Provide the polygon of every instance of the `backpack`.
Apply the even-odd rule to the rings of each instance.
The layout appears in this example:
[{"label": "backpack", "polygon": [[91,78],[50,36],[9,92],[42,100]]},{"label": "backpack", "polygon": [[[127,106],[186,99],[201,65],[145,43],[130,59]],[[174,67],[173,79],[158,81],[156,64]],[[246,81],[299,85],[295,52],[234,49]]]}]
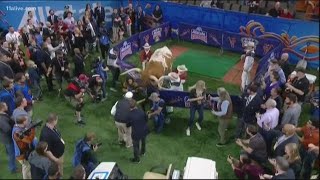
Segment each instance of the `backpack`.
[{"label": "backpack", "polygon": [[90,146],[89,145],[85,143],[83,139],[79,140],[76,144],[75,152],[73,158],[73,162],[72,160],[73,167],[75,167],[80,164],[81,164],[81,161],[84,153],[90,150]]}]

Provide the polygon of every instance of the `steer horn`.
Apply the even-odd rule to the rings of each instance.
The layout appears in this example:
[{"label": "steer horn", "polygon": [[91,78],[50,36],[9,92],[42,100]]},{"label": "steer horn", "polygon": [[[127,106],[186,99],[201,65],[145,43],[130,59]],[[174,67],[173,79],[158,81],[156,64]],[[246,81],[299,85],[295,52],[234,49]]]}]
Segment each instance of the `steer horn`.
[{"label": "steer horn", "polygon": [[159,81],[159,80],[156,76],[152,75],[151,75],[148,77],[152,80],[153,80],[158,83]]},{"label": "steer horn", "polygon": [[125,75],[131,72],[135,71],[141,73],[141,69],[139,68],[133,68],[131,69],[130,69],[120,74],[121,76],[124,75]]}]

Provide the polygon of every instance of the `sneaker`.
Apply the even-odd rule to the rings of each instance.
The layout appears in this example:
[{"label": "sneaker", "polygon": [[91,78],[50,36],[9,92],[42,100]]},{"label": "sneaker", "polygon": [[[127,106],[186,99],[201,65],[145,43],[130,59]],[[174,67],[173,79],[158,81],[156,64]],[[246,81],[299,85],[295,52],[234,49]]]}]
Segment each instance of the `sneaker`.
[{"label": "sneaker", "polygon": [[186,135],[189,136],[190,136],[190,131],[189,127],[186,131]]},{"label": "sneaker", "polygon": [[141,156],[145,156],[147,154],[145,152],[140,154]]},{"label": "sneaker", "polygon": [[201,127],[197,121],[196,124],[195,124],[198,130],[201,131]]},{"label": "sneaker", "polygon": [[82,120],[76,122],[78,123],[76,124],[81,125],[86,125],[86,123]]},{"label": "sneaker", "polygon": [[140,163],[140,159],[130,158],[130,161],[133,163],[139,164]]},{"label": "sneaker", "polygon": [[106,101],[108,99],[106,98],[102,98],[101,101],[102,102]]},{"label": "sneaker", "polygon": [[118,141],[119,146],[120,145],[124,145],[125,143],[125,141]]},{"label": "sneaker", "polygon": [[114,88],[110,88],[111,91],[116,92],[118,91]]},{"label": "sneaker", "polygon": [[221,143],[216,144],[217,147],[223,147],[227,144],[223,143],[225,144]]},{"label": "sneaker", "polygon": [[130,146],[126,146],[126,148],[130,148],[134,146],[132,145],[128,145]]}]

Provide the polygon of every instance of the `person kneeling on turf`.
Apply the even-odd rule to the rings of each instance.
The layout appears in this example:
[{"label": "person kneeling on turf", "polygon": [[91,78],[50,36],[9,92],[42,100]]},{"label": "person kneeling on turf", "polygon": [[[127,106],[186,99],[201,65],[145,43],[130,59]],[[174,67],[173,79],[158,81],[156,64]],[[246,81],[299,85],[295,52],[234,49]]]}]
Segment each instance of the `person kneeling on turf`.
[{"label": "person kneeling on turf", "polygon": [[83,98],[86,91],[88,82],[88,78],[86,75],[82,74],[81,75],[70,83],[69,84],[64,94],[66,99],[74,106],[75,106],[75,113],[77,122],[76,123],[81,125],[82,123],[84,126],[85,122],[81,119],[81,112],[84,105]]}]

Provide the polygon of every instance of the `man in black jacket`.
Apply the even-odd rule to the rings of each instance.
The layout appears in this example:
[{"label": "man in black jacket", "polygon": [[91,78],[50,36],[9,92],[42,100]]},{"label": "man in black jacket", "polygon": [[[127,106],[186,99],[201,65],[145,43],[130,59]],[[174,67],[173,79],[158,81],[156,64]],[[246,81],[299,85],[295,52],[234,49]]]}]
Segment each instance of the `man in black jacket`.
[{"label": "man in black jacket", "polygon": [[8,162],[10,172],[15,173],[16,173],[17,170],[15,158],[15,154],[14,147],[12,139],[12,134],[11,134],[14,123],[6,112],[8,109],[6,103],[2,102],[0,102],[0,142],[4,144],[5,146],[5,147],[9,161]]},{"label": "man in black jacket", "polygon": [[58,158],[61,163],[58,165],[60,165],[61,175],[63,175],[63,156],[65,149],[65,143],[61,136],[61,134],[57,129],[56,127],[58,122],[58,117],[56,114],[50,113],[48,117],[46,125],[43,128],[40,135],[40,141],[44,141],[48,143],[48,151],[51,151],[53,155],[57,158]]},{"label": "man in black jacket", "polygon": [[[134,163],[139,163],[140,161],[140,155],[144,156],[145,152],[146,137],[149,132],[147,124],[147,119],[148,119],[144,111],[136,107],[136,101],[132,99],[130,102],[130,112],[128,115],[128,120],[127,127],[131,127],[132,129],[132,133],[131,135],[133,142],[134,157],[129,160]],[[140,146],[140,141],[141,143],[141,149]]]},{"label": "man in black jacket", "polygon": [[96,20],[98,28],[99,28],[102,22],[105,21],[105,11],[104,7],[102,7],[100,2],[97,2],[97,7],[95,7],[94,12],[94,17]]},{"label": "man in black jacket", "polygon": [[243,109],[241,113],[241,117],[238,120],[237,128],[236,133],[236,138],[241,138],[241,136],[245,131],[247,124],[256,124],[256,113],[259,112],[260,108],[260,106],[263,102],[260,96],[257,94],[258,86],[257,86],[253,84],[249,86],[247,90],[248,91],[248,95],[244,98],[243,99]]},{"label": "man in black jacket", "polygon": [[54,13],[55,13],[53,9],[50,9],[49,12],[49,16],[47,17],[47,21],[51,23],[51,25],[54,25],[58,23],[58,16],[55,15]]}]

